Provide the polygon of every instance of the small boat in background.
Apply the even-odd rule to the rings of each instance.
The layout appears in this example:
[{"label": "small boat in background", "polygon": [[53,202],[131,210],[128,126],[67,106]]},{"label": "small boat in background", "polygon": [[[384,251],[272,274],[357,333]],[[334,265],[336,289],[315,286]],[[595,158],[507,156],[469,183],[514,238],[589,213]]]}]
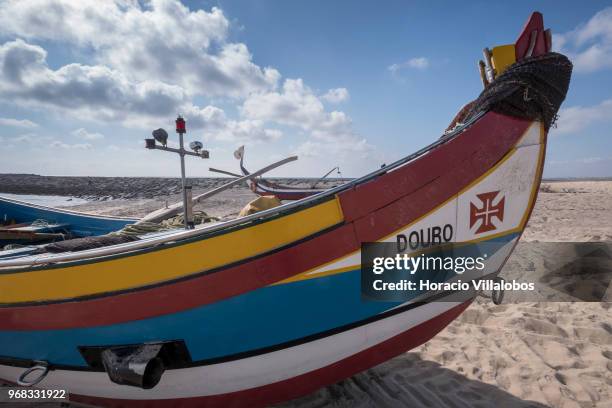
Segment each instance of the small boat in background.
[{"label": "small boat in background", "polygon": [[119,230],[127,225],[135,223],[139,219],[124,217],[116,217],[88,214],[75,211],[44,206],[0,196],[0,248],[8,244],[24,244],[48,242],[73,238],[103,235]]},{"label": "small boat in background", "polygon": [[[342,179],[342,175],[338,166],[336,166],[329,171],[324,175],[308,186],[304,187],[292,186],[278,184],[260,177],[250,179],[248,182],[250,189],[256,194],[260,196],[275,196],[282,201],[290,201],[299,200],[323,192],[336,185],[331,186],[324,188],[316,186],[327,178],[331,173],[336,172]],[[234,157],[240,161],[241,175],[235,173],[213,168],[208,169],[211,171],[236,177],[242,177],[251,174],[244,166],[244,146],[240,146],[234,153]]]},{"label": "small boat in background", "polygon": [[[323,180],[329,175],[336,170],[340,173],[339,167],[335,167],[310,186],[306,187],[297,187],[278,184],[262,178],[254,178],[249,181],[249,186],[254,193],[261,196],[275,196],[282,201],[288,201],[299,200],[328,190],[330,188],[317,188],[317,184]],[[243,176],[250,174],[244,165],[244,146],[240,146],[234,153],[234,157],[240,160],[240,168]]]}]

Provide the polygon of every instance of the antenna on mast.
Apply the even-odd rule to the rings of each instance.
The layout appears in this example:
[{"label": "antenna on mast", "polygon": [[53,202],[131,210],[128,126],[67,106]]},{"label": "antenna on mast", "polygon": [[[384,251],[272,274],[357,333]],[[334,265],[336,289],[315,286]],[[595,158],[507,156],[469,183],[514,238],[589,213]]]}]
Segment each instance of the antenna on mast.
[{"label": "antenna on mast", "polygon": [[[179,154],[181,167],[181,178],[183,202],[184,218],[185,229],[194,229],[191,185],[188,185],[185,174],[185,164],[184,157],[187,155],[198,157],[205,159],[209,158],[209,151],[203,149],[203,144],[198,141],[190,143],[190,148],[194,151],[191,152],[184,149],[184,138],[183,136],[186,132],[186,122],[183,117],[179,114],[175,122],[177,132],[179,136],[179,149],[167,147],[168,132],[161,128],[152,132],[153,138],[149,138],[145,139],[147,149],[154,149],[166,151]],[[156,142],[160,142],[159,146]]]}]

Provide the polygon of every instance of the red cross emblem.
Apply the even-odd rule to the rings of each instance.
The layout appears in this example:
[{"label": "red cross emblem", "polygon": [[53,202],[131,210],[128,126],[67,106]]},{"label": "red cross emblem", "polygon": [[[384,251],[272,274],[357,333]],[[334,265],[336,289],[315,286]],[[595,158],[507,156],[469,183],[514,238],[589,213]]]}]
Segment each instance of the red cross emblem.
[{"label": "red cross emblem", "polygon": [[476,234],[494,230],[497,228],[492,222],[493,218],[495,217],[501,221],[503,221],[504,211],[505,197],[502,197],[497,204],[493,205],[493,201],[500,191],[496,191],[479,194],[476,195],[480,200],[483,206],[479,208],[474,204],[470,202],[470,229],[474,226],[479,219],[482,222],[475,232]]}]

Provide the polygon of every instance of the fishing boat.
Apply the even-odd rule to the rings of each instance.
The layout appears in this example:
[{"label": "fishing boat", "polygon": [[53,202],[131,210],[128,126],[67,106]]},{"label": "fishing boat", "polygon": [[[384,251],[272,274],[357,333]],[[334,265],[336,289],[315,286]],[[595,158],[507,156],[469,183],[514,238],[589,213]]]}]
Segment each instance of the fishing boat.
[{"label": "fishing boat", "polygon": [[363,301],[360,295],[362,244],[388,242],[439,228],[457,256],[479,244],[493,242],[497,244],[476,279],[497,275],[521,236],[535,203],[543,168],[548,130],[567,91],[572,67],[565,56],[551,52],[550,36],[539,13],[533,13],[515,44],[487,51],[482,76],[487,88],[439,141],[363,177],[312,196],[241,218],[190,230],[176,231],[119,245],[71,253],[32,255],[0,262],[0,379],[26,386],[68,390],[72,400],[99,406],[153,407],[262,406],[294,398],[346,378],[426,342],[457,318],[477,296],[475,291],[424,293],[407,301]]},{"label": "fishing boat", "polygon": [[[340,168],[336,166],[314,182],[307,186],[292,186],[276,183],[262,177],[252,178],[247,181],[251,191],[260,196],[274,196],[283,201],[290,201],[302,199],[320,193],[329,189],[331,187],[322,188],[316,186],[324,181],[329,175],[335,172],[341,176]],[[235,177],[243,177],[251,174],[246,168],[244,164],[244,157],[245,147],[241,145],[234,153],[234,157],[240,161],[240,169],[242,174],[239,174],[214,168],[208,169],[211,171]]]},{"label": "fishing boat", "polygon": [[0,248],[7,244],[25,244],[70,239],[68,238],[95,236],[107,234],[121,229],[127,225],[135,223],[137,219],[126,217],[103,216],[44,206],[0,196]]}]

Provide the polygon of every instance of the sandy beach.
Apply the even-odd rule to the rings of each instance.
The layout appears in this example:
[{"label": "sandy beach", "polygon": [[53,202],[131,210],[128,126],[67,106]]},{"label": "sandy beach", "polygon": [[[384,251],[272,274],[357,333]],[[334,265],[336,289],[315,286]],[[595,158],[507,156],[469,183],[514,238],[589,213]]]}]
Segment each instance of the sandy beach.
[{"label": "sandy beach", "polygon": [[[279,405],[283,407],[439,407],[608,407],[612,405],[612,310],[609,290],[598,298],[605,301],[581,302],[578,296],[568,298],[568,302],[524,302],[495,305],[488,299],[480,297],[452,324],[426,344],[376,367],[302,398]],[[508,262],[501,275],[507,278],[528,273],[539,260],[534,257],[537,252],[529,251],[536,243],[612,241],[612,181],[564,181],[543,183],[533,214],[519,246]],[[70,208],[94,213],[140,216],[169,202],[178,201],[177,183],[162,179],[143,179],[149,190],[128,197],[119,187],[111,197],[97,195],[95,187],[79,195],[79,182],[69,189],[65,183],[55,183],[58,187],[36,188],[34,184],[18,189],[5,187],[11,192],[61,194],[86,197],[93,201]],[[200,207],[210,215],[226,218],[235,216],[242,206],[255,197],[246,187],[241,186],[220,194]],[[194,182],[195,193],[211,187],[218,181]],[[0,187],[9,186],[6,175],[0,177]],[[124,185],[133,189],[139,186],[133,181]],[[611,276],[604,276],[604,286],[610,283]],[[24,186],[16,177],[12,184]],[[297,183],[306,181],[293,179],[286,182]]]},{"label": "sandy beach", "polygon": [[[547,302],[509,303],[496,306],[489,299],[478,298],[459,318],[426,344],[376,367],[311,395],[282,405],[286,407],[396,407],[400,406],[423,407],[608,407],[612,405],[612,302]],[[572,181],[543,183],[533,214],[522,238],[523,243],[566,241],[571,242],[612,240],[612,181]],[[523,271],[526,261],[519,247],[509,260],[501,275],[507,278]]]},{"label": "sandy beach", "polygon": [[[609,407],[612,403],[612,302],[532,302],[508,303],[496,306],[489,299],[477,298],[475,302],[455,321],[426,344],[374,368],[300,399],[281,405],[285,407],[439,407]],[[572,242],[612,240],[612,181],[565,181],[543,183],[533,214],[522,238],[522,244],[563,241]],[[507,278],[523,273],[526,263],[539,261],[535,259],[526,259],[531,253],[519,247],[509,260],[501,275]]]}]

